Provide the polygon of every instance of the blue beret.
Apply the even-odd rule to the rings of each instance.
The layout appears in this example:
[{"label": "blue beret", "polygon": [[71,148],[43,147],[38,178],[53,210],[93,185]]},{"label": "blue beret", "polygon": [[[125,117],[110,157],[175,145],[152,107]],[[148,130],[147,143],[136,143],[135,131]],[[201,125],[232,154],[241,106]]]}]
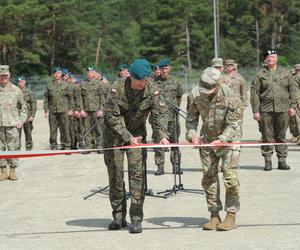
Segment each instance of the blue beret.
[{"label": "blue beret", "polygon": [[120,64],[118,68],[119,71],[121,71],[125,69],[128,69],[128,65],[126,64]]},{"label": "blue beret", "polygon": [[170,60],[166,59],[162,59],[157,65],[160,69],[161,68],[165,67],[170,66]]},{"label": "blue beret", "polygon": [[264,57],[268,57],[266,56],[273,54],[277,55],[277,51],[276,50],[272,48],[269,48],[265,51],[264,56]]},{"label": "blue beret", "polygon": [[137,59],[130,65],[129,69],[130,75],[134,78],[139,80],[144,79],[150,75],[151,71],[150,63],[145,59]]},{"label": "blue beret", "polygon": [[52,73],[61,72],[62,72],[61,68],[59,67],[53,67],[51,70]]},{"label": "blue beret", "polygon": [[93,67],[87,67],[86,71],[95,71],[95,68]]},{"label": "blue beret", "polygon": [[64,75],[69,73],[68,69],[64,68],[61,70],[62,74],[64,74]]},{"label": "blue beret", "polygon": [[27,79],[23,76],[18,76],[17,79],[17,81],[25,80]]}]

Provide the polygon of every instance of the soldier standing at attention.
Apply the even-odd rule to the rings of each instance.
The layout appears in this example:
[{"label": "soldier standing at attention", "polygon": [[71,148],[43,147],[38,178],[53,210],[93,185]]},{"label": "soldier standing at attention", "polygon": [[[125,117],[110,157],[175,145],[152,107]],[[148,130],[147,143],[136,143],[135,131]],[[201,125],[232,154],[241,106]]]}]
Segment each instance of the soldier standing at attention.
[{"label": "soldier standing at attention", "polygon": [[[23,124],[27,118],[27,109],[25,101],[24,101],[22,92],[17,86],[13,85],[10,81],[10,74],[8,65],[0,65],[0,151],[14,151],[18,150],[19,146],[19,138],[18,129],[21,129]],[[0,181],[9,179],[13,181],[17,180],[16,172],[15,170],[18,166],[18,159],[1,159],[0,162],[1,173],[0,176]],[[10,168],[8,174],[7,170],[8,166]]]},{"label": "soldier standing at attention", "polygon": [[[289,125],[289,116],[296,116],[297,96],[297,89],[296,85],[288,71],[278,67],[278,57],[275,49],[270,48],[266,50],[264,55],[266,64],[265,68],[258,72],[251,86],[251,103],[253,115],[253,118],[260,123],[263,142],[286,142],[286,132]],[[288,151],[287,145],[276,145],[275,149],[277,153],[278,161],[278,169],[285,170],[289,170],[290,166],[286,162]],[[262,146],[261,148],[262,154],[265,159],[265,164],[264,171],[272,171],[272,162],[273,146]]]},{"label": "soldier standing at attention", "polygon": [[80,113],[83,120],[85,131],[87,131],[96,123],[97,123],[92,131],[89,132],[84,139],[84,148],[93,148],[92,144],[93,140],[95,144],[95,148],[99,148],[99,149],[103,148],[102,143],[103,134],[103,130],[100,126],[100,122],[99,119],[103,119],[104,113],[103,109],[103,105],[105,100],[105,93],[103,93],[103,89],[98,81],[95,77],[96,72],[94,67],[87,67],[87,80],[80,83],[80,89],[81,98],[80,107]]},{"label": "soldier standing at attention", "polygon": [[[296,108],[296,115],[292,117],[290,117],[290,131],[293,136],[294,137],[290,140],[293,142],[298,142],[300,139],[300,108],[299,104]],[[292,71],[292,77],[295,82],[298,89],[298,94],[300,91],[300,64],[295,64]],[[300,102],[300,101],[298,98],[298,102]]]},{"label": "soldier standing at attention", "polygon": [[[202,164],[203,172],[202,186],[205,190],[208,207],[208,211],[212,213],[209,222],[202,226],[204,230],[214,230],[227,231],[236,228],[236,212],[238,212],[240,207],[239,196],[239,180],[237,170],[239,162],[239,154],[234,154],[232,147],[221,147],[217,145],[223,142],[236,142],[240,141],[240,130],[239,123],[242,116],[242,104],[239,98],[236,97],[231,88],[220,83],[221,72],[214,68],[209,67],[202,73],[199,85],[194,88],[188,98],[186,126],[187,131],[186,136],[187,140],[195,144],[204,143],[210,143],[214,145],[213,147],[205,147],[200,149],[200,155]],[[222,203],[220,199],[220,190],[218,174],[218,163],[222,158],[222,165],[221,165],[226,192],[225,201],[225,209],[227,212],[226,218],[222,224],[218,211],[222,210]],[[200,136],[196,134],[199,121],[199,116],[201,116],[203,124],[201,129]]]},{"label": "soldier standing at attention", "polygon": [[[169,108],[167,112],[168,118],[168,131],[170,134],[170,142],[178,142],[180,134],[180,127],[178,114],[174,113],[173,109],[172,104],[178,107],[180,106],[183,93],[182,87],[180,82],[174,77],[170,75],[171,68],[170,61],[166,59],[162,59],[158,64],[160,71],[160,75],[155,82],[156,85]],[[164,175],[165,151],[162,149],[155,149],[155,163],[157,166],[157,170],[154,175]],[[173,173],[182,174],[180,167],[181,158],[181,154],[179,148],[171,148],[171,152],[170,156],[171,162],[173,166]],[[160,142],[155,130],[153,128],[153,138],[156,143]]]},{"label": "soldier standing at attention", "polygon": [[[114,84],[110,89],[105,106],[104,147],[109,148],[116,146],[129,145],[137,146],[146,139],[146,121],[150,112],[152,113],[154,123],[157,127],[157,132],[160,139],[160,143],[167,144],[167,121],[165,118],[165,113],[167,108],[165,103],[160,97],[160,92],[154,89],[152,83],[147,81],[151,71],[150,63],[144,59],[137,59],[129,67],[130,76]],[[113,210],[112,214],[114,219],[107,229],[112,230],[119,230],[123,227],[127,227],[126,216],[127,211],[126,204],[126,193],[124,179],[124,152],[127,156],[129,181],[129,189],[131,197],[130,216],[131,220],[131,224],[129,228],[129,233],[142,233],[142,227],[141,222],[143,219],[144,187],[145,175],[142,163],[143,159],[142,148],[136,148],[134,149],[104,151],[104,158],[108,172],[110,189],[109,193],[111,205]]]},{"label": "soldier standing at attention", "polygon": [[69,124],[69,120],[68,116],[72,116],[74,106],[73,95],[72,91],[70,87],[66,82],[62,80],[62,73],[60,68],[56,67],[52,69],[53,81],[47,85],[44,94],[44,108],[45,118],[49,118],[50,133],[50,137],[49,141],[50,143],[50,147],[53,151],[57,149],[57,128],[60,132],[61,149],[70,149],[71,145],[70,133]]},{"label": "soldier standing at attention", "polygon": [[[33,125],[33,121],[36,113],[37,107],[37,101],[35,96],[32,91],[27,88],[26,85],[26,80],[24,76],[21,76],[17,78],[19,88],[22,90],[27,107],[28,117],[24,124],[23,123],[23,128],[25,135],[25,142],[26,150],[28,151],[32,150],[33,144],[32,135]],[[19,148],[21,148],[21,140],[22,128],[20,128],[19,131]]]}]

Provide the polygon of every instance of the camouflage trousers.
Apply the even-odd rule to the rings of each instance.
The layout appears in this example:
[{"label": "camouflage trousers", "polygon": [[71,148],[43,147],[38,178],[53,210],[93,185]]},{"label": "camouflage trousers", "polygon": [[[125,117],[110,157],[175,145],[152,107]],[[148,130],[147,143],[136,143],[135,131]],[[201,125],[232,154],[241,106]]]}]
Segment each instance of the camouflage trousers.
[{"label": "camouflage trousers", "polygon": [[[92,111],[90,112],[86,112],[88,117],[84,118],[83,117],[83,121],[85,132],[85,133],[95,125],[95,126],[83,139],[85,148],[93,148],[92,145],[93,141],[95,143],[95,147],[98,148],[102,148],[103,146],[103,126],[104,120],[103,118],[99,118],[97,117],[97,113],[96,111]],[[100,119],[99,121],[97,120]]]},{"label": "camouflage trousers", "polygon": [[[272,112],[262,112],[261,115],[262,119],[260,120],[262,132],[262,142],[286,142],[286,132],[289,125],[289,116],[287,112],[282,112],[278,113]],[[275,148],[279,160],[284,160],[287,156],[288,150],[287,146],[283,145],[276,145]],[[271,160],[272,154],[273,154],[274,146],[261,146],[262,155],[267,159],[265,160]]]},{"label": "camouflage trousers", "polygon": [[[18,150],[19,146],[19,136],[18,131],[16,127],[0,127],[0,150],[3,151],[14,151]],[[0,168],[10,167],[14,168],[18,167],[18,159],[0,159]]]},{"label": "camouflage trousers", "polygon": [[107,167],[108,173],[110,190],[109,191],[110,202],[113,210],[112,214],[113,214],[114,219],[118,220],[125,219],[127,210],[126,199],[126,194],[124,178],[124,154],[126,153],[127,157],[128,167],[129,187],[129,191],[131,196],[131,203],[129,212],[131,220],[135,219],[142,220],[143,218],[143,207],[145,195],[144,190],[144,171],[142,163],[142,149],[129,149],[125,151],[123,150],[112,150],[104,152],[104,157],[105,163]]},{"label": "camouflage trousers", "polygon": [[69,121],[70,127],[69,125],[70,131],[71,148],[71,149],[75,149],[77,148],[78,138],[78,133],[77,122],[77,118],[73,117],[75,116],[71,116],[69,117]]},{"label": "camouflage trousers", "polygon": [[24,130],[25,138],[25,146],[27,150],[32,149],[33,145],[32,134],[33,126],[32,122],[26,121],[21,129],[18,129],[19,133],[19,149],[21,149],[21,142],[22,134],[22,130]]},{"label": "camouflage trousers", "polygon": [[234,147],[236,148],[231,148],[226,152],[220,156],[217,156],[215,152],[212,148],[206,148],[200,149],[200,154],[203,171],[202,187],[204,188],[209,212],[217,212],[223,209],[222,203],[220,199],[220,186],[218,172],[218,165],[220,160],[222,160],[222,165],[221,165],[225,189],[225,210],[228,212],[235,212],[239,211],[240,207],[239,196],[239,191],[240,185],[237,170],[239,163],[239,158],[240,152],[238,147]]},{"label": "camouflage trousers", "polygon": [[[175,130],[175,122],[173,121],[169,121],[168,124],[168,132],[170,133],[169,140],[172,143],[178,142],[178,140],[180,136],[180,127],[178,123]],[[174,167],[180,166],[179,165],[181,161],[181,153],[179,149],[180,148],[171,148],[170,159],[171,162]],[[155,150],[155,163],[157,166],[160,165],[164,165],[165,161],[165,150],[162,148],[158,148],[156,149]],[[159,143],[159,140],[155,130],[153,130],[153,134],[152,137],[155,143]]]}]

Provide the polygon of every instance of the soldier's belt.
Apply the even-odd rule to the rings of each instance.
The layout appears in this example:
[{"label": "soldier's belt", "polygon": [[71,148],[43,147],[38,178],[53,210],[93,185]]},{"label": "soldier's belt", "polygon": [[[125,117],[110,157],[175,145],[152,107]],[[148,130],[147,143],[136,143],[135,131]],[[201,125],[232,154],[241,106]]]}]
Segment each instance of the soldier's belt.
[{"label": "soldier's belt", "polygon": [[164,145],[162,144],[157,144],[151,143],[135,145],[118,146],[109,148],[97,149],[90,149],[68,150],[45,150],[23,151],[0,151],[0,159],[24,158],[39,157],[51,156],[62,155],[81,154],[87,152],[95,152],[113,150],[140,149],[145,148],[192,148],[196,149],[210,147],[229,147],[240,146],[248,148],[264,146],[284,145],[289,146],[299,146],[299,143],[287,142],[283,143],[277,142],[271,142],[249,141],[245,141],[241,142],[236,142],[232,143],[224,142],[216,145],[216,144],[205,143],[201,144],[183,143],[172,143]]}]

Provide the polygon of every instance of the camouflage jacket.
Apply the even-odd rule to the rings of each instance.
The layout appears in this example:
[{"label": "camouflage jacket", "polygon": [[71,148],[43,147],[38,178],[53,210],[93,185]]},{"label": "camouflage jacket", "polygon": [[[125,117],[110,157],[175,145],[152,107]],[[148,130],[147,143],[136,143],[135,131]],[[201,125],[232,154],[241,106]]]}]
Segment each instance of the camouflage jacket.
[{"label": "camouflage jacket", "polygon": [[179,107],[181,103],[181,99],[183,94],[183,90],[181,84],[177,79],[172,76],[170,76],[166,79],[162,79],[164,78],[158,77],[157,80],[153,83],[155,83],[155,87],[159,90],[162,97],[163,99],[164,97],[166,102],[169,107],[168,112],[168,120],[170,121],[174,120],[174,116],[173,114],[172,107],[171,105],[167,103],[170,102],[174,104]]},{"label": "camouflage jacket", "polygon": [[67,83],[63,81],[58,82],[54,80],[52,82],[48,84],[45,90],[44,95],[44,112],[57,113],[62,113],[66,112],[71,111],[74,109],[74,101],[73,94],[71,86]]},{"label": "camouflage jacket", "polygon": [[26,103],[27,107],[28,117],[34,117],[36,113],[37,109],[37,101],[35,96],[32,91],[27,88],[25,88],[21,91],[23,92],[24,99]]},{"label": "camouflage jacket", "polygon": [[100,82],[97,80],[92,80],[90,81],[89,80],[82,82],[80,85],[80,99],[81,97],[80,105],[80,109],[86,111],[90,112],[95,111],[99,111],[103,109],[104,102],[105,98],[105,92],[104,92]]},{"label": "camouflage jacket", "polygon": [[259,72],[256,77],[252,83],[251,90],[251,97],[250,99],[253,113],[260,112],[287,112],[290,107],[296,108],[297,98],[297,87],[295,82],[288,71],[280,68],[274,71],[269,70],[265,68]]},{"label": "camouflage jacket", "polygon": [[245,107],[246,106],[248,105],[248,86],[246,81],[243,76],[238,73],[233,74],[235,75],[230,75],[226,74],[222,76],[222,84],[225,84],[231,87],[236,95],[239,97]]},{"label": "camouflage jacket", "polygon": [[164,138],[168,138],[166,112],[168,108],[165,102],[161,99],[160,92],[153,87],[153,83],[149,81],[144,90],[140,91],[134,90],[131,87],[131,81],[129,77],[125,81],[121,81],[111,86],[108,95],[104,110],[105,110],[105,122],[104,133],[107,138],[109,138],[109,142],[104,142],[114,146],[127,144],[133,136],[134,137],[141,136],[146,137],[146,121],[150,112],[152,116],[154,125],[160,139]]},{"label": "camouflage jacket", "polygon": [[10,82],[4,87],[0,86],[0,127],[13,127],[17,125],[18,123],[22,123],[22,124],[26,121],[27,117],[27,109],[26,104],[23,97],[22,91],[16,86]]},{"label": "camouflage jacket", "polygon": [[222,84],[217,94],[210,100],[209,96],[199,93],[198,86],[194,87],[191,93],[188,97],[187,111],[186,128],[187,129],[186,136],[187,140],[191,141],[192,137],[197,134],[197,129],[199,121],[199,116],[201,116],[203,122],[200,134],[203,142],[209,143],[217,139],[218,139],[224,142],[240,141],[240,128],[238,124],[242,117],[242,104],[240,100],[236,95],[231,88]]}]

